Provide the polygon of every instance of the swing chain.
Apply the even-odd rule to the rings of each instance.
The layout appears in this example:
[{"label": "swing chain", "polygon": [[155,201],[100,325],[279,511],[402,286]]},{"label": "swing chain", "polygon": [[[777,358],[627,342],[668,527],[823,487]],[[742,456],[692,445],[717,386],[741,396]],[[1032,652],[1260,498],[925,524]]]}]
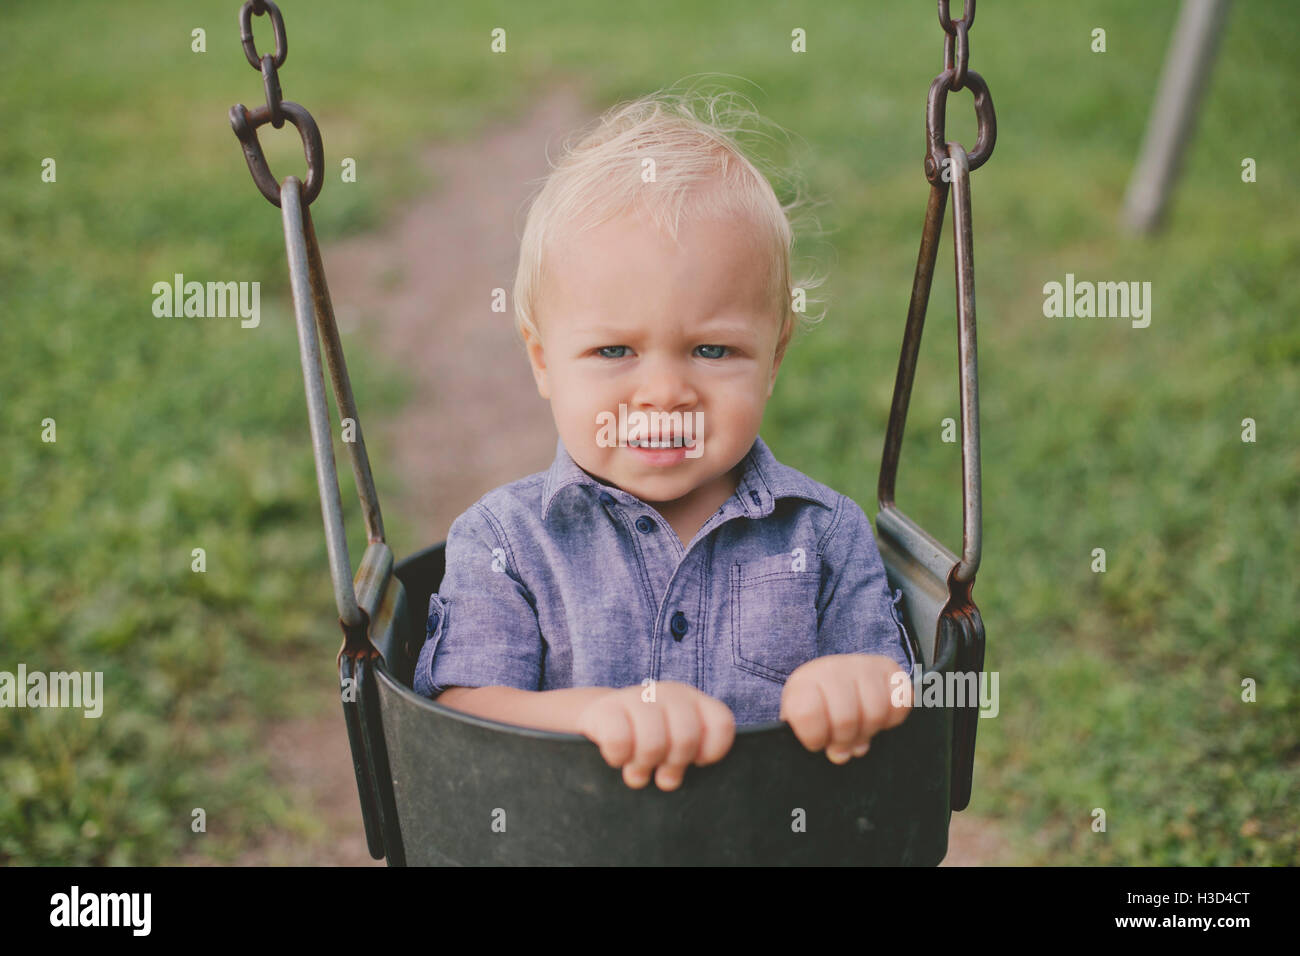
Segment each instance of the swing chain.
[{"label": "swing chain", "polygon": [[956,23],[952,20],[950,12],[950,0],[938,0],[938,12],[940,23],[945,32],[951,35],[963,24],[967,29],[972,26],[975,16],[976,0],[963,0],[963,16]]},{"label": "swing chain", "polygon": [[[953,72],[954,76],[951,89],[959,91],[963,88],[966,80],[969,55],[968,32],[975,17],[976,0],[963,0],[963,16],[956,21],[952,20],[950,10],[950,0],[939,0],[938,13],[941,27],[945,30],[944,49],[945,70]],[[956,49],[956,62],[954,62],[954,41]]]},{"label": "swing chain", "polygon": [[[952,90],[961,90],[966,80],[969,56],[968,33],[969,25],[964,18],[957,21],[955,34],[945,34],[944,43],[944,56],[945,70],[953,73]],[[956,49],[956,65],[954,65],[954,38]]]},{"label": "swing chain", "polygon": [[[258,188],[273,205],[280,206],[280,186],[270,171],[256,131],[268,122],[276,129],[281,129],[287,119],[299,131],[307,161],[307,174],[303,201],[309,205],[319,194],[323,181],[323,149],[318,127],[309,112],[297,103],[283,100],[278,70],[287,59],[287,37],[281,12],[273,0],[244,0],[238,15],[241,45],[249,64],[262,74],[266,104],[251,110],[240,104],[232,107],[229,114],[232,127],[242,146],[249,169]],[[274,53],[258,54],[251,19],[255,16],[269,16],[274,36]]]},{"label": "swing chain", "polygon": [[944,31],[944,71],[932,82],[927,105],[927,152],[924,163],[926,178],[933,185],[950,182],[952,176],[945,132],[946,99],[949,92],[969,87],[973,93],[978,125],[976,145],[968,153],[970,172],[978,169],[991,156],[996,138],[996,119],[990,93],[982,77],[969,68],[968,32],[975,18],[976,0],[963,0],[963,16],[955,20],[951,16],[951,0],[938,0],[938,12],[940,24]]}]

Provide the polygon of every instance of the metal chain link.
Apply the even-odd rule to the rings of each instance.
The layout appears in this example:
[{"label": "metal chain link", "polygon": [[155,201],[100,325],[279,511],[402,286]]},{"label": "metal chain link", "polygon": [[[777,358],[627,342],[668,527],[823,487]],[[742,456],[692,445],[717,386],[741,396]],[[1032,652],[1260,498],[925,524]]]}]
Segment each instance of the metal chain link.
[{"label": "metal chain link", "polygon": [[[249,169],[258,188],[273,205],[280,206],[280,187],[269,169],[256,130],[267,123],[280,130],[287,119],[299,132],[307,162],[307,172],[303,201],[307,206],[318,196],[323,183],[324,156],[319,130],[310,113],[300,105],[283,99],[278,71],[287,58],[287,36],[281,11],[272,0],[246,0],[240,8],[238,17],[241,45],[249,64],[263,75],[265,105],[249,110],[240,103],[230,109],[229,117],[232,127],[242,146]],[[274,36],[274,53],[258,54],[252,27],[252,16],[269,16]]]},{"label": "metal chain link", "polygon": [[[957,21],[955,34],[945,34],[944,45],[944,56],[945,70],[953,72],[954,76],[951,90],[961,90],[964,86],[968,65],[969,56],[968,35],[968,25],[964,19]],[[956,49],[956,65],[954,65],[954,37]]]},{"label": "metal chain link", "polygon": [[[950,0],[939,0],[938,9],[940,24],[947,34],[953,34],[956,26],[950,15]],[[963,0],[963,16],[961,20],[968,28],[974,24],[976,0]]]},{"label": "metal chain link", "polygon": [[954,20],[951,15],[951,0],[938,0],[939,22],[944,31],[944,70],[931,84],[927,108],[927,153],[924,163],[926,178],[932,184],[943,182],[942,174],[949,155],[945,132],[946,99],[949,92],[969,87],[973,93],[978,124],[977,142],[968,154],[969,169],[973,171],[983,165],[992,153],[996,139],[996,118],[992,100],[986,84],[979,74],[969,69],[969,30],[975,18],[976,0],[963,0],[963,17]]}]

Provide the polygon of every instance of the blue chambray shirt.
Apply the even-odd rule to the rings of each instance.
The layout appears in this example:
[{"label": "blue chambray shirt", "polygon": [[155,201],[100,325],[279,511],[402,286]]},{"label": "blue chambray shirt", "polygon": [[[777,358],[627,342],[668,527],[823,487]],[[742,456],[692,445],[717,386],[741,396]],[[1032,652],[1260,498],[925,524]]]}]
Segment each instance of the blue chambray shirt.
[{"label": "blue chambray shirt", "polygon": [[433,698],[448,686],[505,686],[534,691],[586,686],[627,687],[649,678],[687,683],[730,706],[738,726],[778,720],[783,684],[794,668],[819,656],[859,652],[889,656],[911,675],[916,657],[896,607],[902,593],[891,594],[868,518],[852,499],[777,461],[760,436],[746,456],[738,489],[684,548],[676,533],[650,505],[617,487],[600,482],[577,466],[559,439],[552,467],[489,492],[452,523],[446,540],[446,575],[430,601],[427,636],[416,665],[414,690]]}]

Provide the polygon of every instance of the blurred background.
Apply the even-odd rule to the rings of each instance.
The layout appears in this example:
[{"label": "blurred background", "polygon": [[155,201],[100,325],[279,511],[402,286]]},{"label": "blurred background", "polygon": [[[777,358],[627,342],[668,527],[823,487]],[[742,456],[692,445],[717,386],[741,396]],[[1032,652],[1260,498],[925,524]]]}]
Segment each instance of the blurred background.
[{"label": "blurred background", "polygon": [[[1000,673],[1000,714],[980,722],[972,806],[954,816],[951,863],[1294,864],[1300,861],[1297,609],[1300,340],[1300,230],[1293,170],[1300,120],[1291,89],[1300,24],[1285,0],[1242,0],[1229,11],[1162,231],[1138,238],[1121,229],[1121,210],[1180,5],[1176,2],[983,0],[970,35],[970,66],[987,80],[998,114],[997,152],[972,178],[981,389],[984,555],[975,594],[989,634],[985,667]],[[236,0],[171,3],[8,0],[0,14],[5,131],[0,150],[0,671],[104,671],[105,712],[0,709],[0,864],[367,863],[336,685],[337,630],[317,500],[279,214],[256,190],[226,116],[232,104],[261,105],[264,91],[239,46]],[[791,345],[762,432],[778,458],[875,509],[875,483],[927,194],[923,170],[925,93],[943,63],[935,3],[571,3],[282,0],[290,53],[279,73],[284,96],[312,112],[324,136],[326,185],[312,206],[392,545],[398,557],[442,539],[452,520],[487,490],[550,465],[556,432],[505,314],[490,311],[492,288],[511,288],[525,204],[565,136],[612,104],[702,73],[715,74],[794,138],[790,155],[817,202],[822,234],[797,250],[825,273],[826,319]],[[958,416],[951,222],[945,226],[902,460],[898,505],[956,550],[960,544],[960,445],[941,441],[941,421]],[[1043,285],[1076,280],[1151,282],[1152,320],[1044,318]],[[261,320],[155,317],[153,284],[184,280],[261,283]],[[305,175],[298,136],[288,127],[261,135],[276,176]],[[967,91],[950,95],[947,137],[973,148],[976,121]],[[354,561],[364,539],[349,475],[342,484]],[[272,49],[266,19],[254,18],[259,50]],[[807,53],[791,52],[793,29],[806,30]],[[342,159],[356,160],[356,182],[341,181]],[[1257,182],[1242,182],[1243,159],[1256,160]],[[45,418],[57,421],[57,442],[41,441]],[[505,29],[506,52],[491,52],[493,29]],[[1106,810],[1107,832],[1093,832],[1094,808]]]}]

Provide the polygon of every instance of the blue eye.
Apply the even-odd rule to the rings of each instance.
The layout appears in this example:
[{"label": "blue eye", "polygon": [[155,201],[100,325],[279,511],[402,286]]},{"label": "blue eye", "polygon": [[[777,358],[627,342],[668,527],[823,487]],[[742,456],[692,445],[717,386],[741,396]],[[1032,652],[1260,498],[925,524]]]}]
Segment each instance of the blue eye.
[{"label": "blue eye", "polygon": [[[728,349],[728,347],[719,345],[703,345],[698,347],[699,349],[720,350],[725,353]],[[704,355],[700,357],[711,359],[719,359],[724,357],[722,353],[715,355]]]},{"label": "blue eye", "polygon": [[597,349],[596,351],[598,355],[603,358],[609,358],[613,359],[625,357],[624,355],[611,355],[603,354],[611,350],[626,350],[627,346],[608,346]]}]

